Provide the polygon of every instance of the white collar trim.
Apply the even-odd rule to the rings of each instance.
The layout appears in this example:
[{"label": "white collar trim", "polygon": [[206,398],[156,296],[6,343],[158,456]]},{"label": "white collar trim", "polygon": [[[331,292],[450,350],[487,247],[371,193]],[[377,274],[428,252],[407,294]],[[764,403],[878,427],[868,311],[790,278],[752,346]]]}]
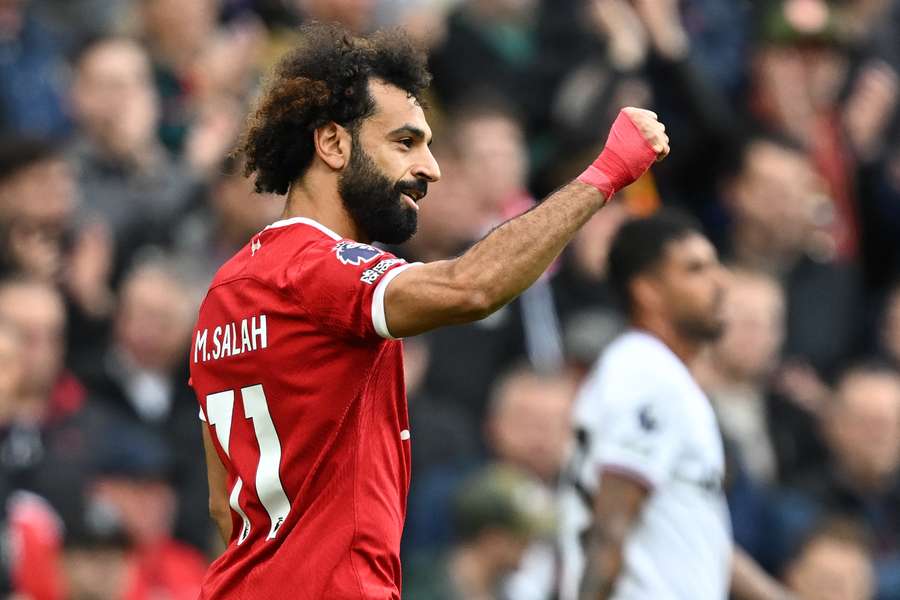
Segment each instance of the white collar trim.
[{"label": "white collar trim", "polygon": [[277,221],[267,226],[264,230],[283,227],[295,224],[305,224],[313,227],[319,230],[335,240],[340,240],[343,238],[327,227],[316,221],[305,217],[295,217]]}]

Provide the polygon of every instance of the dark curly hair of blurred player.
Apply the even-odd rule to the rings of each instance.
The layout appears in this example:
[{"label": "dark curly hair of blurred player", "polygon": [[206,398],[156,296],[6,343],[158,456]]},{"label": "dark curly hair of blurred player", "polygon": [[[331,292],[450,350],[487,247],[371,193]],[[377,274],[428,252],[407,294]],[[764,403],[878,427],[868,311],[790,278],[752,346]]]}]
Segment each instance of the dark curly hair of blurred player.
[{"label": "dark curly hair of blurred player", "polygon": [[255,186],[259,193],[286,194],[291,183],[309,167],[314,153],[313,131],[331,120],[354,132],[361,121],[374,111],[375,105],[368,88],[369,78],[378,78],[403,90],[422,104],[421,94],[431,81],[426,55],[415,46],[406,34],[399,30],[380,31],[364,38],[356,37],[338,25],[312,24],[301,28],[302,43],[280,61],[252,116],[237,149],[246,156],[245,176],[256,175]]}]

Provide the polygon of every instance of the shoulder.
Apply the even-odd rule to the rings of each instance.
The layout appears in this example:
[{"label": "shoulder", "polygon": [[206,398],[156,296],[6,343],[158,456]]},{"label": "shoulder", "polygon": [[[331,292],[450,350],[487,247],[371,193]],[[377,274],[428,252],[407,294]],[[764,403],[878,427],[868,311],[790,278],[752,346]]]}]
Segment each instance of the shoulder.
[{"label": "shoulder", "polygon": [[622,335],[613,342],[599,360],[598,370],[604,377],[627,378],[635,385],[671,384],[682,377],[685,367],[675,355],[658,338],[642,332],[632,331]]},{"label": "shoulder", "polygon": [[268,226],[256,234],[226,262],[217,271],[210,286],[210,288],[237,278],[247,276],[278,281],[285,277],[295,275],[302,265],[307,255],[325,255],[341,240],[340,236],[314,221],[300,218],[282,220]]},{"label": "shoulder", "polygon": [[623,334],[611,343],[599,359],[593,371],[581,391],[584,401],[593,404],[599,401],[609,409],[646,401],[647,399],[668,397],[676,390],[684,389],[686,368],[659,339],[645,333],[633,331]]},{"label": "shoulder", "polygon": [[372,245],[348,239],[320,238],[310,245],[297,261],[298,266],[297,279],[304,281],[308,285],[334,287],[339,289],[349,287],[362,289],[373,288],[384,279],[384,275],[396,268],[407,264],[405,260],[399,258],[387,251]]}]

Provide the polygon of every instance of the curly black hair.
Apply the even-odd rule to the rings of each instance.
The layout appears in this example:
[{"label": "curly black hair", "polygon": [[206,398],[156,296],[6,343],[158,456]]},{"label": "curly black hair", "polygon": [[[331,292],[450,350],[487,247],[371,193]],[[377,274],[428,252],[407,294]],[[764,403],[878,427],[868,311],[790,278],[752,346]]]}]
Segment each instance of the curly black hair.
[{"label": "curly black hair", "polygon": [[304,173],[311,163],[314,153],[313,131],[331,121],[354,130],[362,120],[373,113],[375,106],[368,88],[369,78],[378,78],[403,90],[420,102],[422,93],[431,81],[425,53],[416,47],[402,30],[379,31],[366,37],[357,37],[339,25],[314,23],[301,28],[301,43],[280,61],[248,122],[235,153],[246,155],[245,176],[256,175],[255,186],[258,193],[286,194],[291,182]]}]

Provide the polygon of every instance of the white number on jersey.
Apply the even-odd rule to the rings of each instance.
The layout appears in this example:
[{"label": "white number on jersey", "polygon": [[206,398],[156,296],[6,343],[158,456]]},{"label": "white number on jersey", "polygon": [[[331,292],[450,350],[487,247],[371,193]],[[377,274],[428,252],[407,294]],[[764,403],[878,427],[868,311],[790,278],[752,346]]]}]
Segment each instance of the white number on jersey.
[{"label": "white number on jersey", "polygon": [[[259,446],[260,456],[256,471],[255,486],[259,499],[269,516],[270,522],[270,529],[266,539],[273,539],[286,518],[290,509],[290,505],[279,477],[279,469],[281,458],[281,445],[273,424],[262,385],[257,384],[240,389],[245,416],[253,421],[254,431]],[[229,446],[231,428],[235,397],[234,389],[207,395],[206,408],[208,424],[215,427],[216,436],[224,452],[230,459]],[[251,529],[250,520],[239,504],[239,496],[243,486],[242,480],[238,476],[230,495],[230,507],[242,518],[243,524],[237,543],[241,544],[249,536]]]}]

